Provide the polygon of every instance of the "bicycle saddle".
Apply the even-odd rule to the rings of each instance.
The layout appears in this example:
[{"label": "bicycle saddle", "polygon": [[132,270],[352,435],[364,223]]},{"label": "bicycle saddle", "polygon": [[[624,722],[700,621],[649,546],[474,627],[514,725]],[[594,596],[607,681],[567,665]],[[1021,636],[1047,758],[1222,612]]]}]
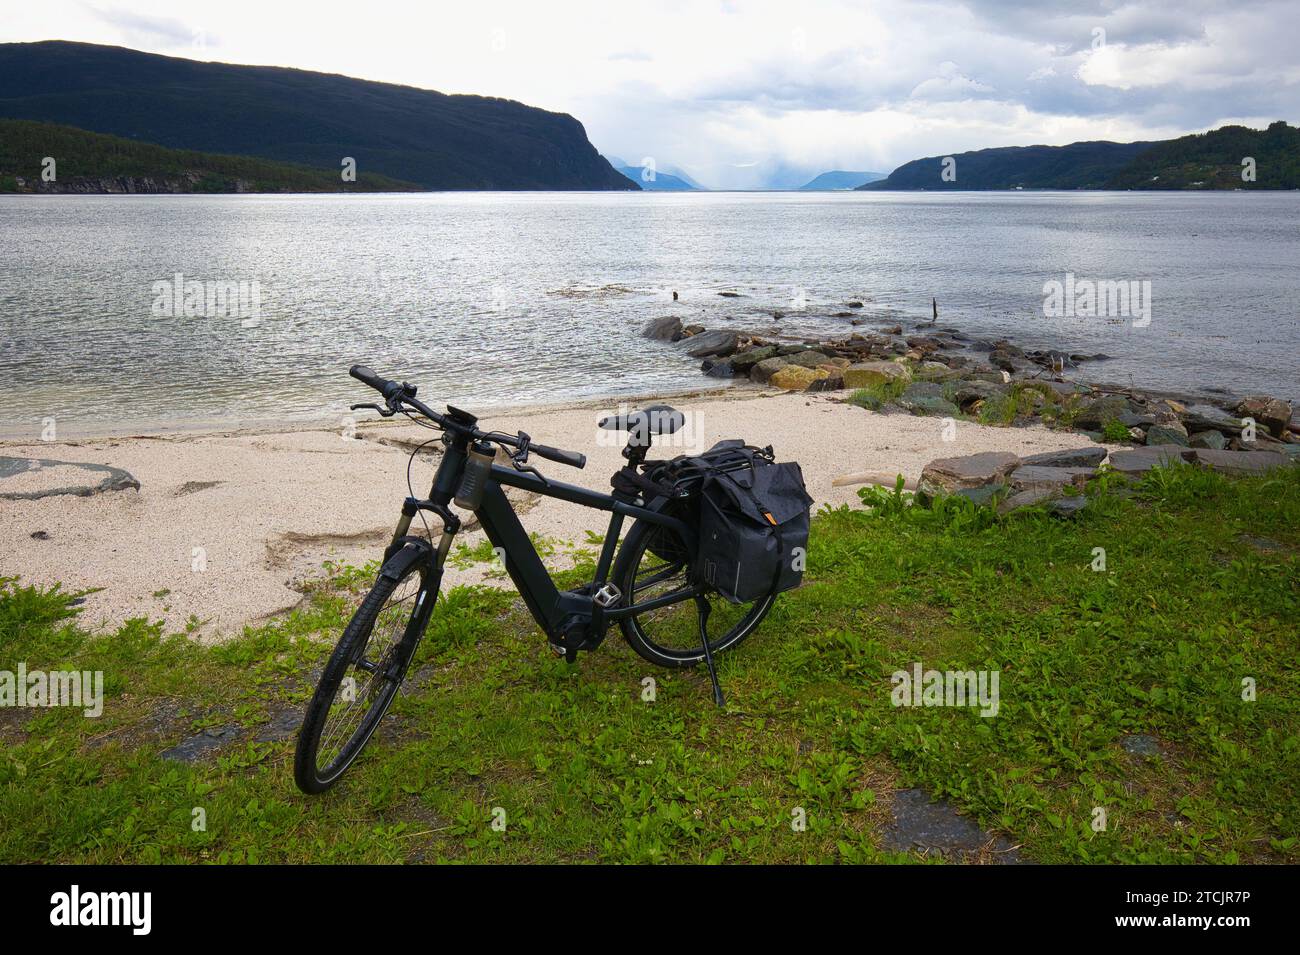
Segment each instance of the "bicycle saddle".
[{"label": "bicycle saddle", "polygon": [[598,423],[599,428],[615,431],[622,430],[645,434],[672,434],[684,427],[685,419],[682,413],[666,405],[652,405],[642,410],[629,413],[625,415],[612,415],[601,419]]}]

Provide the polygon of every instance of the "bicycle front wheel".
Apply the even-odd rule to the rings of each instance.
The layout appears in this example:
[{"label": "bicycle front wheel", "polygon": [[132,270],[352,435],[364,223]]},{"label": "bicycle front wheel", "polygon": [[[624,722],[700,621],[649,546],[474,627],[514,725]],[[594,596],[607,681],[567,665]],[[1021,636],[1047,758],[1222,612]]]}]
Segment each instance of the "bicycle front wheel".
[{"label": "bicycle front wheel", "polygon": [[300,731],[295,757],[295,782],[304,793],[319,794],[332,787],[361,752],[390,706],[421,634],[413,631],[426,622],[425,605],[432,597],[427,590],[428,568],[426,561],[412,561],[395,579],[382,573],[352,618],[323,671]]},{"label": "bicycle front wheel", "polygon": [[[641,520],[635,523],[623,543],[614,577],[627,603],[632,605],[690,587],[691,571],[688,561],[690,551],[677,530]],[[697,602],[689,599],[622,618],[619,622],[624,637],[632,648],[646,660],[664,667],[679,668],[694,666],[704,660]],[[710,653],[715,656],[735,647],[753,632],[772,606],[776,596],[766,596],[750,603],[732,604],[715,592],[704,597],[710,604],[707,628]]]}]

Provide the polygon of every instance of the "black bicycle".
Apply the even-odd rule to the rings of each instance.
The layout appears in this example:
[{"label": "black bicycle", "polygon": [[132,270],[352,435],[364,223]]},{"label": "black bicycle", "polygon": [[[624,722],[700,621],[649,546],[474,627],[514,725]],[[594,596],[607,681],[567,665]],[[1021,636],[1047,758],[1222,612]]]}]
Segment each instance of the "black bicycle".
[{"label": "black bicycle", "polygon": [[[599,426],[630,433],[623,455],[627,462],[612,478],[613,493],[607,494],[548,479],[528,463],[531,455],[578,468],[585,467],[585,455],[534,443],[526,433],[483,432],[472,415],[451,406],[441,415],[417,400],[414,385],[386,380],[359,364],[350,375],[382,394],[385,403],[353,405],[390,417],[401,413],[418,424],[441,431],[442,457],[427,498],[407,497],[374,585],[345,629],[323,671],[300,730],[295,757],[295,780],[304,793],[321,793],[332,786],[361,752],[393,701],[426,628],[439,591],[444,564],[461,521],[450,505],[474,512],[490,541],[504,556],[506,570],[554,651],[572,662],[579,651],[596,649],[614,620],[635,652],[653,664],[677,668],[707,663],[716,703],[723,702],[712,657],[737,645],[753,631],[772,606],[774,595],[738,605],[724,600],[693,573],[698,536],[691,492],[648,480],[641,472],[654,434],[674,434],[684,423],[684,416],[665,405],[604,419]],[[558,590],[503,490],[510,486],[611,513],[593,580],[572,590]],[[414,517],[434,513],[443,524],[439,540],[410,533]],[[635,520],[619,547],[623,523],[630,516]],[[506,453],[502,464],[495,461],[498,447]]]}]

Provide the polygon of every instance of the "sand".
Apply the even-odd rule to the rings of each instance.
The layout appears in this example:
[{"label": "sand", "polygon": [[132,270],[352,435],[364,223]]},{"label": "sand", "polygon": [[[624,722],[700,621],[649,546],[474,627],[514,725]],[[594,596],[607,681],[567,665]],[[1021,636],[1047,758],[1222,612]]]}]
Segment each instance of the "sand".
[{"label": "sand", "polygon": [[[51,443],[0,443],[0,456],[104,464],[129,471],[142,486],[81,497],[64,494],[40,499],[0,500],[0,576],[18,576],[26,583],[98,590],[85,598],[82,623],[92,629],[112,629],[134,616],[164,621],[168,630],[181,630],[192,617],[202,622],[194,632],[198,639],[221,639],[301,603],[303,580],[320,575],[325,560],[359,565],[378,556],[392,532],[406,488],[406,466],[411,443],[434,435],[410,425],[365,420],[364,412],[353,437],[322,427],[234,433],[178,433],[98,438]],[[841,397],[739,389],[730,394],[704,393],[667,399],[688,415],[688,429],[659,443],[662,456],[700,451],[723,437],[773,445],[779,459],[799,461],[816,504],[858,504],[857,487],[831,487],[835,477],[865,471],[917,480],[924,465],[936,457],[996,450],[1025,454],[1083,446],[1087,438],[1040,428],[993,428],[957,421],[954,441],[944,441],[941,419],[871,412],[845,404]],[[622,436],[595,428],[597,417],[618,409],[609,402],[497,412],[481,421],[483,427],[529,432],[536,441],[588,454],[584,471],[533,459],[544,475],[607,491],[609,477],[621,464]],[[609,515],[549,499],[526,500],[525,526],[550,540],[583,543],[586,530],[603,534]],[[104,474],[51,466],[38,474],[12,474],[0,482],[0,493],[98,482]],[[490,566],[448,567],[446,585],[482,581]],[[411,470],[417,494],[427,493],[435,457],[421,456]],[[483,539],[481,530],[460,536],[470,545]]]}]

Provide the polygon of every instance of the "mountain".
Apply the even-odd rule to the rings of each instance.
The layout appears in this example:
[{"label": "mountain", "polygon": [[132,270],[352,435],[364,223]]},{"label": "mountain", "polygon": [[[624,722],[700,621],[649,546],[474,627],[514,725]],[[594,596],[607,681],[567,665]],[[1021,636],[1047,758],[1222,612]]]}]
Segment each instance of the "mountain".
[{"label": "mountain", "polygon": [[431,189],[635,190],[638,186],[615,171],[594,149],[577,119],[503,99],[458,95],[288,68],[207,63],[85,43],[48,42],[0,44],[0,117],[51,122],[184,150],[251,156],[338,171],[345,157],[355,158],[358,180],[373,172]]},{"label": "mountain", "polygon": [[[866,190],[915,190],[1095,189],[1116,190],[1141,189],[1300,189],[1300,129],[1277,120],[1262,131],[1236,125],[1165,141],[1128,143],[1084,142],[1061,146],[1002,147],[954,154],[954,181],[943,181],[944,157],[934,156],[905,163],[882,180],[857,187]],[[1255,159],[1255,181],[1242,180],[1244,158]]]},{"label": "mountain", "polygon": [[1134,159],[1153,144],[1149,142],[1121,143],[1098,141],[1058,146],[1000,147],[960,153],[952,156],[955,177],[947,182],[942,175],[946,157],[934,156],[911,161],[897,168],[884,179],[857,187],[863,190],[932,190],[937,191],[1031,189],[1101,189]]},{"label": "mountain", "polygon": [[[1284,121],[1276,121],[1262,131],[1240,126],[1227,126],[1202,134],[1195,134],[1155,144],[1109,180],[1108,189],[1300,189],[1300,128],[1288,126]],[[1255,160],[1255,182],[1242,181],[1243,161],[1246,156]]]},{"label": "mountain", "polygon": [[886,178],[887,173],[842,171],[837,170],[823,173],[798,188],[802,191],[826,191],[853,190],[865,184]]},{"label": "mountain", "polygon": [[641,190],[654,191],[695,191],[697,187],[672,174],[656,170],[652,181],[645,178],[642,167],[626,166],[616,166],[617,171],[640,186]]},{"label": "mountain", "polygon": [[[354,183],[343,182],[339,172],[245,157],[176,150],[63,126],[29,121],[0,119],[0,192],[87,193],[152,193],[337,192],[416,191],[421,187],[371,173]],[[55,157],[55,181],[45,182],[42,176],[43,157]]]}]

